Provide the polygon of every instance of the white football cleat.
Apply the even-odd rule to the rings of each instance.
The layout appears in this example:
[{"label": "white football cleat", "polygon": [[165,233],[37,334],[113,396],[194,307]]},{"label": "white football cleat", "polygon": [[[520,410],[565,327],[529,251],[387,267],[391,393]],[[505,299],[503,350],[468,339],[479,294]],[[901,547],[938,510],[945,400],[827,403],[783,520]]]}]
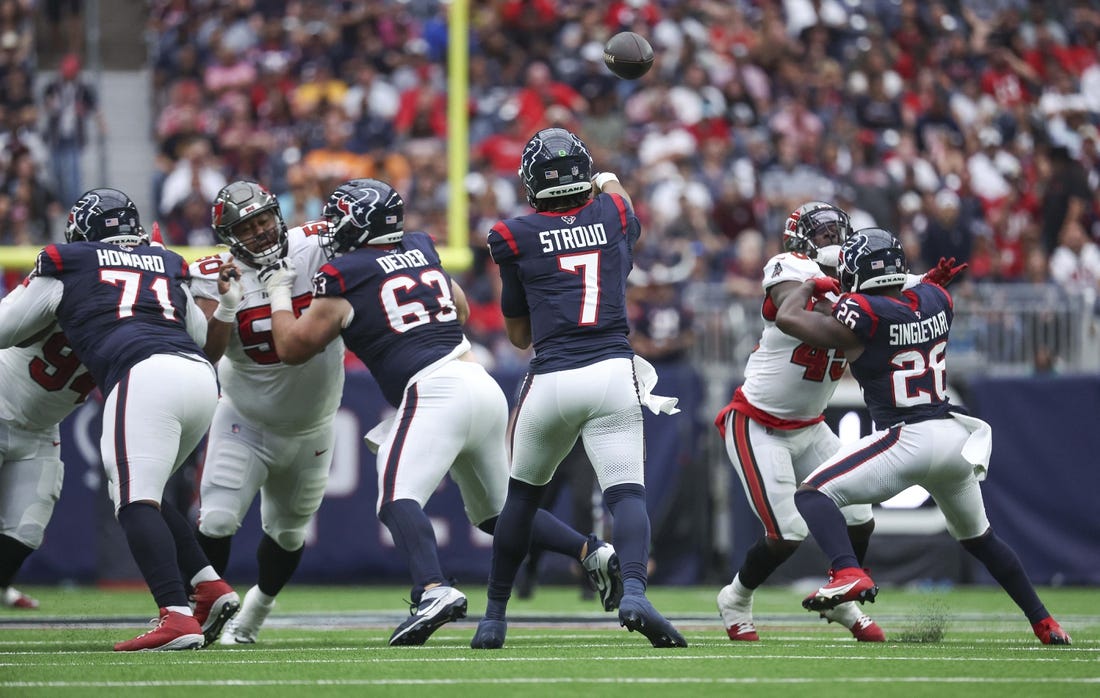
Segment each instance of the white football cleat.
[{"label": "white football cleat", "polygon": [[722,588],[717,597],[717,605],[726,628],[729,639],[735,641],[760,641],[754,624],[752,614],[752,598],[746,603],[740,600],[734,590],[733,583]]},{"label": "white football cleat", "polygon": [[260,599],[261,592],[257,586],[253,586],[247,591],[239,611],[227,623],[219,641],[221,645],[253,644],[262,625],[271,611],[276,605],[274,600],[266,603]]}]

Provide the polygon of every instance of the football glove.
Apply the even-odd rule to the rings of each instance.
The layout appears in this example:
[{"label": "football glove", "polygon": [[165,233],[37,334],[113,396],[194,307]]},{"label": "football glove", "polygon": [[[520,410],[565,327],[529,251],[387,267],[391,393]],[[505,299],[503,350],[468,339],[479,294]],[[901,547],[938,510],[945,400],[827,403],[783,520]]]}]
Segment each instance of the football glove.
[{"label": "football glove", "polygon": [[936,266],[930,270],[923,276],[922,281],[929,282],[945,287],[952,282],[954,278],[968,267],[968,263],[963,263],[955,266],[956,258],[954,257],[949,258],[941,257]]},{"label": "football glove", "polygon": [[819,298],[831,293],[839,295],[841,291],[840,281],[832,277],[824,276],[812,278],[814,289],[813,296]]},{"label": "football glove", "polygon": [[292,311],[291,291],[296,275],[294,265],[289,259],[284,258],[260,270],[258,276],[268,294],[272,312],[283,310]]}]

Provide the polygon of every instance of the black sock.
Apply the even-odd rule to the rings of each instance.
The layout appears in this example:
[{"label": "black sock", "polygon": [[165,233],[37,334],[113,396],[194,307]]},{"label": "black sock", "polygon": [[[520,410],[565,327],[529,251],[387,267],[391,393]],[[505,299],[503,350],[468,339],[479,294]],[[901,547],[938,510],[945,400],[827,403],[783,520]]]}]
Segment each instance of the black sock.
[{"label": "black sock", "polygon": [[196,539],[194,528],[188,522],[181,512],[169,503],[161,501],[161,514],[168,526],[174,538],[176,549],[177,561],[185,586],[189,586],[191,578],[210,563]]},{"label": "black sock", "polygon": [[833,501],[818,490],[800,490],[794,494],[794,501],[799,512],[807,524],[813,536],[830,561],[832,569],[837,570],[850,567],[858,567],[859,563],[848,536],[847,526],[843,516]]},{"label": "black sock", "polygon": [[210,537],[197,530],[195,534],[196,540],[219,576],[223,576],[227,567],[231,549],[232,536],[218,538]]},{"label": "black sock", "polygon": [[1039,622],[1050,615],[1041,601],[1014,551],[990,529],[979,537],[960,541],[964,548],[982,563],[996,580],[1025,614],[1031,623]]},{"label": "black sock", "polygon": [[609,487],[604,493],[604,500],[613,518],[613,538],[620,565],[625,594],[643,594],[647,585],[650,538],[650,521],[646,507],[645,490],[644,485],[628,483]]},{"label": "black sock", "polygon": [[488,602],[485,618],[503,620],[517,572],[531,546],[535,518],[541,501],[544,486],[535,486],[510,478],[506,501],[495,528],[492,563],[488,586]]},{"label": "black sock", "polygon": [[297,567],[304,551],[304,545],[293,551],[288,551],[279,546],[272,538],[265,533],[262,538],[257,551],[257,558],[259,571],[258,586],[261,592],[270,596],[276,596],[290,579]]},{"label": "black sock", "polygon": [[0,590],[10,586],[16,574],[25,560],[33,551],[31,547],[15,539],[5,535],[0,535]]},{"label": "black sock", "polygon": [[872,520],[858,525],[848,527],[848,536],[859,564],[862,568],[866,566],[865,561],[871,537],[875,527],[875,523],[873,519]]},{"label": "black sock", "polygon": [[135,502],[126,505],[118,511],[118,520],[124,531],[132,554],[158,606],[162,608],[170,606],[188,606],[188,599],[178,565],[175,541],[167,523],[158,508],[145,502]]},{"label": "black sock", "polygon": [[421,586],[433,583],[441,583],[445,581],[438,558],[437,544],[431,522],[417,502],[407,499],[400,499],[383,504],[378,517],[389,530],[397,548],[403,555],[409,567],[413,584]]},{"label": "black sock", "polygon": [[565,555],[576,561],[580,552],[587,540],[587,536],[579,533],[545,509],[540,508],[536,511],[532,524],[531,550],[547,550]]},{"label": "black sock", "polygon": [[790,557],[797,548],[797,544],[790,542],[785,545],[769,545],[767,539],[761,538],[750,548],[737,574],[740,584],[749,589],[755,589],[761,584],[784,562]]}]

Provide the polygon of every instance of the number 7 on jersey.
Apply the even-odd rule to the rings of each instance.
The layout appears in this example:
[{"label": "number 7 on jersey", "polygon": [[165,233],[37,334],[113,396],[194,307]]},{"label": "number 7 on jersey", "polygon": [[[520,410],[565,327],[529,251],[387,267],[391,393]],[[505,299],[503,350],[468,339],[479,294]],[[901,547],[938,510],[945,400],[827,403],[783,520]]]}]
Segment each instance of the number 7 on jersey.
[{"label": "number 7 on jersey", "polygon": [[566,272],[579,275],[582,279],[583,289],[578,325],[584,326],[597,324],[600,293],[599,280],[599,271],[600,255],[598,251],[563,255],[558,257],[559,268]]}]

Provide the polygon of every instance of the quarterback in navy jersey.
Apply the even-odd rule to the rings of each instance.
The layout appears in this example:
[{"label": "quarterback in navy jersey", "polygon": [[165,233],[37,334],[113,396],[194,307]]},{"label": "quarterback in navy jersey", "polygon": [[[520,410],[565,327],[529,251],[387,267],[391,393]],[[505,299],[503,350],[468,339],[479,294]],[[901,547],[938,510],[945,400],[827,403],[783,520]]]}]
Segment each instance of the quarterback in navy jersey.
[{"label": "quarterback in navy jersey", "polygon": [[199,348],[205,342],[206,322],[186,287],[187,265],[178,254],[150,245],[133,202],[122,191],[98,188],[85,193],[72,208],[65,233],[69,245],[49,246],[38,257],[35,273],[18,299],[0,306],[0,347],[28,341],[57,322],[77,355],[105,394],[101,448],[111,498],[135,559],[159,607],[159,623],[153,630],[115,646],[116,651],[193,649],[209,643],[211,607],[199,602],[191,609],[185,583],[198,590],[208,584],[232,592],[211,567],[182,514],[160,504],[167,479],[197,445],[209,426],[219,390],[213,368]]},{"label": "quarterback in navy jersey", "polygon": [[[776,325],[785,333],[817,347],[843,349],[879,431],[841,449],[806,477],[795,494],[796,507],[831,563],[830,579],[802,602],[807,609],[819,611],[850,601],[873,601],[879,590],[865,570],[859,567],[838,506],[879,503],[914,485],[924,486],[944,514],[950,534],[985,567],[1023,611],[1042,644],[1070,644],[1070,638],[1044,607],[1014,551],[993,532],[986,516],[980,485],[985,477],[991,450],[991,428],[984,421],[965,415],[948,401],[946,355],[954,307],[948,291],[930,282],[903,291],[908,269],[900,242],[888,231],[872,227],[855,232],[841,247],[839,280],[809,279],[787,297],[778,310]],[[829,316],[806,309],[815,292],[845,290]]]},{"label": "quarterback in navy jersey", "polygon": [[[507,401],[497,382],[473,359],[461,326],[469,312],[463,291],[446,272],[428,234],[404,230],[404,201],[391,186],[375,179],[357,179],[341,185],[329,198],[323,214],[329,226],[318,235],[329,259],[313,277],[313,301],[299,319],[293,316],[289,289],[295,273],[283,263],[261,272],[271,303],[275,347],[281,360],[292,365],[307,360],[339,337],[369,368],[396,414],[369,432],[367,442],[377,448],[379,488],[378,514],[408,562],[413,583],[411,615],[391,633],[390,645],[422,645],[442,624],[466,616],[467,599],[442,572],[432,525],[422,509],[448,473],[459,487],[470,522],[492,535],[504,502],[508,478],[506,445]],[[576,532],[544,510],[539,512],[535,536],[538,546],[567,555],[580,562],[592,580],[607,580],[601,600],[610,604],[617,580],[617,559],[613,546]]]},{"label": "quarterback in navy jersey", "polygon": [[613,173],[592,174],[592,159],[583,141],[566,129],[550,128],[537,132],[524,147],[519,174],[534,213],[496,223],[488,235],[489,249],[500,270],[502,285],[501,307],[510,341],[521,350],[533,345],[535,354],[522,389],[512,434],[512,470],[499,534],[495,538],[487,610],[470,645],[477,649],[498,649],[506,642],[506,606],[520,565],[530,547],[532,522],[542,495],[559,464],[581,438],[613,519],[624,590],[618,604],[620,624],[647,637],[655,647],[686,647],[684,637],[653,607],[645,595],[650,525],[645,503],[642,401],[634,354],[627,338],[626,280],[632,266],[632,250],[642,231],[628,195]]}]

